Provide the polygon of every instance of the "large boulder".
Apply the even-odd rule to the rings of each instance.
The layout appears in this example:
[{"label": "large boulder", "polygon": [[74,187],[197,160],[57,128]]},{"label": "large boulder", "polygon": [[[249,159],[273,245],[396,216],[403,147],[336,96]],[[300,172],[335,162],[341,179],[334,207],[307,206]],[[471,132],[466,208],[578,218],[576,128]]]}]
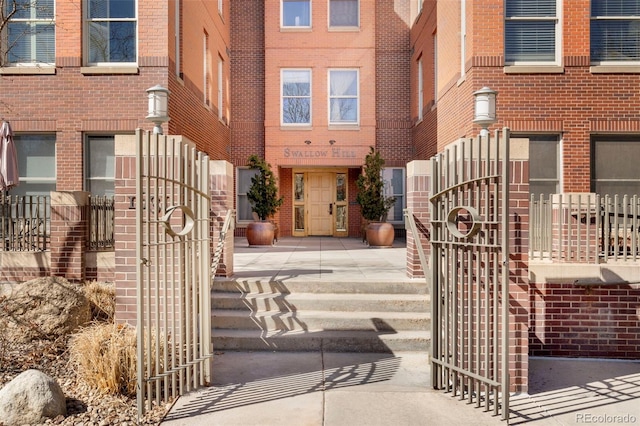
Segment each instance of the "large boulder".
[{"label": "large boulder", "polygon": [[66,416],[66,400],[63,392],[56,380],[37,370],[26,370],[0,389],[0,423],[8,426],[43,423],[48,418],[54,418],[60,415]]},{"label": "large boulder", "polygon": [[85,296],[81,285],[72,283],[62,277],[41,277],[21,284],[15,287],[13,293],[0,303],[0,315],[8,325],[8,332],[12,339],[26,341],[38,338],[53,339],[70,333],[91,321],[91,309],[90,302]]}]

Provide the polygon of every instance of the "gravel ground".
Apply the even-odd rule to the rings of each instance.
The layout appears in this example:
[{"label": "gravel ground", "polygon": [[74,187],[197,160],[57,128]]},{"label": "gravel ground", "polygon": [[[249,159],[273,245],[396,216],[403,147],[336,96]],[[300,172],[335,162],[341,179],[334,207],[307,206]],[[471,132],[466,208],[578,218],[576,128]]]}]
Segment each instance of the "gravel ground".
[{"label": "gravel ground", "polygon": [[[56,379],[66,396],[67,416],[49,420],[42,424],[58,425],[95,426],[120,425],[137,425],[137,412],[136,399],[122,396],[106,395],[101,394],[80,381],[72,364],[68,361],[69,357],[67,345],[69,337],[60,338],[56,341],[36,340],[26,343],[8,341],[0,336],[0,388],[27,369],[37,369]],[[147,413],[139,424],[150,425],[158,425],[170,407],[168,405],[157,407]]]}]

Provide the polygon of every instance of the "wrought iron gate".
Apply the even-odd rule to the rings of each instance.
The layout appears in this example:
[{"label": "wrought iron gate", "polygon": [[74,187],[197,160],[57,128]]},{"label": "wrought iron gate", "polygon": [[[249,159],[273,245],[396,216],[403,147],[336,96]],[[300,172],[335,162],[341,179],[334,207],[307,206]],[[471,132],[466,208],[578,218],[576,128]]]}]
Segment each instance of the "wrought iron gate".
[{"label": "wrought iron gate", "polygon": [[414,235],[427,281],[430,285],[432,309],[432,383],[435,388],[447,391],[458,397],[508,420],[509,412],[509,272],[508,264],[509,242],[509,130],[495,131],[493,139],[490,135],[461,141],[447,147],[444,151],[431,159],[430,224],[430,256],[428,264],[420,243],[414,218],[410,211],[406,212],[407,221]]},{"label": "wrought iron gate", "polygon": [[210,378],[210,362],[212,355],[211,326],[211,272],[210,268],[211,252],[210,235],[209,158],[192,146],[174,137],[152,134],[138,130],[136,137],[137,147],[136,213],[137,267],[137,400],[139,417],[145,412],[145,400],[149,409],[154,401],[159,403],[206,384]]}]

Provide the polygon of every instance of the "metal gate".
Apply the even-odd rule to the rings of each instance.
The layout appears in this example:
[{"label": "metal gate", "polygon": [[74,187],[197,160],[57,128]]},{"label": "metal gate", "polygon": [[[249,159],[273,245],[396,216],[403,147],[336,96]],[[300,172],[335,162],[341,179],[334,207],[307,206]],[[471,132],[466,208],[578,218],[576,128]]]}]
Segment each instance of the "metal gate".
[{"label": "metal gate", "polygon": [[435,388],[450,392],[457,397],[509,420],[509,273],[508,268],[509,238],[509,130],[495,131],[493,139],[490,135],[460,141],[447,147],[444,151],[431,159],[430,220],[430,256],[428,265],[421,245],[414,218],[410,211],[406,212],[407,221],[414,235],[427,280],[430,285],[432,310],[432,383]]},{"label": "metal gate", "polygon": [[211,326],[211,303],[210,290],[212,277],[210,267],[211,254],[210,235],[209,158],[178,138],[138,131],[136,135],[137,149],[136,213],[137,245],[137,393],[138,415],[143,416],[146,405],[150,409],[154,400],[157,404],[206,384],[210,378],[210,363],[212,355]]}]

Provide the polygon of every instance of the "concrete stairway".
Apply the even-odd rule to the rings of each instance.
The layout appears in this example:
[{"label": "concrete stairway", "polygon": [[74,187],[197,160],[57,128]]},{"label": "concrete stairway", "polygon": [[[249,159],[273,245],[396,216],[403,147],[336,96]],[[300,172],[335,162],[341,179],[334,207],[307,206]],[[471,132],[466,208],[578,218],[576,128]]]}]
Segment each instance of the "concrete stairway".
[{"label": "concrete stairway", "polygon": [[238,281],[215,278],[212,296],[212,317],[214,350],[269,351],[311,351],[322,350],[330,352],[374,352],[425,351],[429,350],[430,332],[429,297],[426,293],[426,283],[422,280],[403,282],[334,282],[294,281],[288,282]]}]

